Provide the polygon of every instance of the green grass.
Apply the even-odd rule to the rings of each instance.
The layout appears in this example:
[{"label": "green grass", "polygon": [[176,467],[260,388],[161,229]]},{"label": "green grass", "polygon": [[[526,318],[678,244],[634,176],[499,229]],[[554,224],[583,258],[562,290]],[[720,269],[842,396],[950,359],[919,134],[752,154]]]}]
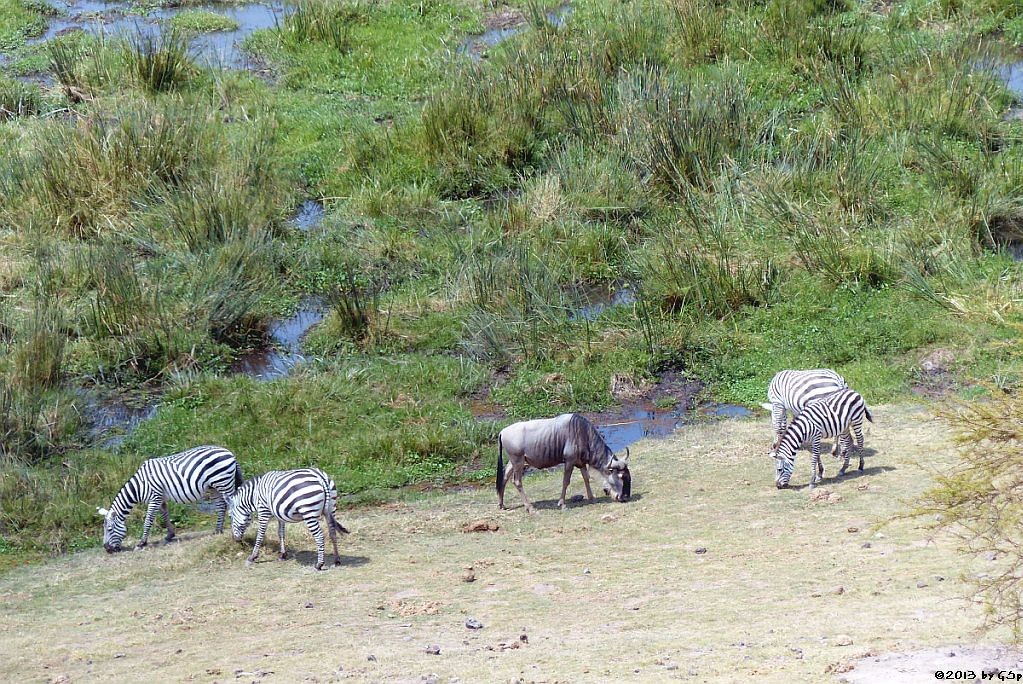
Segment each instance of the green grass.
[{"label": "green grass", "polygon": [[[493,426],[472,421],[473,392],[501,377],[489,400],[515,418],[608,407],[615,376],[650,381],[667,368],[705,382],[710,399],[757,405],[773,372],[788,367],[835,366],[873,404],[908,396],[921,377],[919,358],[935,349],[951,350],[956,360],[947,383],[967,394],[981,380],[1014,388],[1023,370],[1011,343],[1020,330],[1021,273],[998,246],[1023,236],[1023,127],[1002,117],[1014,99],[977,57],[981,38],[1013,43],[1020,14],[1010,2],[902,2],[883,14],[867,3],[779,1],[756,3],[578,0],[565,26],[551,27],[522,2],[530,27],[475,62],[454,52],[490,10],[451,0],[374,4],[305,0],[273,30],[256,32],[246,44],[270,69],[261,75],[207,69],[172,32],[151,44],[70,36],[27,50],[23,38],[43,30],[41,9],[0,0],[0,49],[13,53],[0,78],[0,225],[2,309],[0,382],[5,391],[4,473],[30,467],[46,483],[63,482],[63,459],[96,452],[93,505],[117,489],[111,466],[209,441],[235,448],[249,472],[306,463],[336,469],[342,490],[366,498],[406,484],[462,479],[488,459]],[[323,297],[331,311],[303,342],[314,362],[292,377],[267,384],[226,375],[232,360],[265,342],[268,325],[307,295]],[[167,391],[164,407],[117,451],[89,450],[73,390],[93,385]],[[77,513],[59,535],[27,519],[0,531],[6,548],[63,549],[96,535]],[[588,321],[573,314],[585,293],[629,282],[639,299]],[[305,197],[322,201],[329,215],[308,235],[290,226],[287,216]],[[47,94],[8,78],[37,69],[52,70],[61,86]],[[214,30],[213,13],[185,11],[174,19],[180,31]],[[51,301],[53,320],[40,328],[30,314]],[[54,514],[72,502],[54,494]]]},{"label": "green grass", "polygon": [[191,34],[224,31],[232,31],[238,29],[238,23],[230,17],[208,10],[186,10],[174,15],[169,22],[170,26],[180,32]]}]

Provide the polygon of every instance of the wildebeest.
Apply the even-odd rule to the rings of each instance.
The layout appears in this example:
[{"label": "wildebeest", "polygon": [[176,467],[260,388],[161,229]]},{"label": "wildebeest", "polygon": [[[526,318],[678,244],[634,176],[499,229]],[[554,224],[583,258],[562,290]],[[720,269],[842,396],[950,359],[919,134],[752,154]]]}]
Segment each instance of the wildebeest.
[{"label": "wildebeest", "polygon": [[[551,418],[523,421],[505,427],[498,435],[499,454],[497,466],[497,488],[500,509],[504,509],[504,490],[509,475],[516,487],[528,512],[535,510],[523,491],[522,480],[525,464],[540,470],[564,464],[564,474],[559,505],[564,509],[566,493],[574,468],[581,470],[588,499],[593,500],[587,467],[591,467],[600,472],[605,481],[604,494],[612,494],[616,501],[627,502],[631,494],[631,474],[628,467],[628,448],[623,459],[612,452],[594,426],[583,416],[571,412]],[[503,455],[506,450],[509,456],[509,463],[505,471]]]}]

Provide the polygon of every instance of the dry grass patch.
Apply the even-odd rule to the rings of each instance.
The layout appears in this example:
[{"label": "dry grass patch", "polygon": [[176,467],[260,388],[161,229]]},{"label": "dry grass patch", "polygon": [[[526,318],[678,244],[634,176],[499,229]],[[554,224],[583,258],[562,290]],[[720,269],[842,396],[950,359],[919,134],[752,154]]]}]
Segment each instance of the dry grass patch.
[{"label": "dry grass patch", "polygon": [[[837,495],[813,502],[806,488],[810,457],[801,453],[792,491],[775,490],[772,463],[764,453],[771,432],[766,419],[685,427],[674,439],[646,442],[632,449],[634,502],[577,504],[562,512],[553,508],[559,491],[560,473],[527,477],[526,490],[541,510],[534,517],[517,508],[500,513],[492,490],[432,496],[416,502],[347,512],[340,517],[353,533],[343,539],[343,567],[316,574],[312,540],[297,525],[289,528],[294,560],[280,561],[269,550],[251,570],[243,566],[249,546],[199,533],[174,544],[111,556],[92,550],[8,575],[0,582],[5,637],[0,643],[0,680],[81,678],[214,681],[271,670],[276,681],[418,681],[426,673],[466,681],[580,681],[693,679],[713,681],[821,681],[854,655],[975,641],[979,614],[961,600],[960,574],[979,572],[947,542],[931,540],[919,521],[899,521],[878,530],[872,526],[898,512],[932,480],[916,462],[943,468],[956,460],[945,427],[920,408],[877,406],[866,444],[873,451],[864,474],[832,481],[837,466],[828,461],[824,487]],[[485,534],[465,534],[462,527],[485,516],[500,528]],[[482,630],[464,626],[470,616],[483,623]]]}]

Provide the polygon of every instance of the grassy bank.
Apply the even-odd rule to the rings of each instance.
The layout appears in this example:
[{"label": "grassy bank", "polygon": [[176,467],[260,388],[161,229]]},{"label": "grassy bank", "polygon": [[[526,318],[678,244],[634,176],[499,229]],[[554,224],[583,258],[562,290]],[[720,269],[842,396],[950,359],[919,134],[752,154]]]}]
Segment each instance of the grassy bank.
[{"label": "grassy bank", "polygon": [[[691,0],[577,1],[563,25],[550,22],[539,4],[514,3],[499,10],[460,2],[327,4],[309,0],[245,43],[265,69],[255,73],[209,70],[179,34],[124,41],[75,32],[44,45],[24,45],[47,21],[43,8],[0,0],[0,130],[0,432],[4,459],[0,497],[20,503],[0,521],[3,554],[50,552],[96,541],[91,506],[106,502],[139,459],[213,441],[235,450],[249,471],[316,463],[330,470],[344,492],[365,500],[390,487],[487,475],[494,424],[474,422],[470,408],[521,417],[611,407],[615,382],[644,387],[668,370],[704,382],[707,398],[756,405],[774,371],[790,367],[834,366],[874,404],[920,392],[970,391],[979,379],[1010,388],[1019,382],[1020,273],[1006,247],[1023,239],[1023,122],[1004,115],[1016,102],[999,78],[994,55],[1019,49],[1020,12],[1014,3],[702,2]],[[311,362],[291,377],[266,383],[230,374],[234,361],[267,343],[269,326],[310,294],[324,299],[331,311],[304,341]],[[129,389],[162,397],[157,415],[115,449],[90,440],[89,392]],[[520,33],[475,58],[458,46],[494,23],[520,25]],[[303,198],[324,204],[326,220],[305,232],[288,220]],[[590,318],[579,312],[608,290],[627,285],[635,296]],[[181,14],[180,28],[195,31],[221,26],[208,14]],[[53,75],[53,86],[15,81],[35,69]],[[24,509],[34,496],[53,514],[37,521]],[[61,484],[28,489],[27,480]]]}]

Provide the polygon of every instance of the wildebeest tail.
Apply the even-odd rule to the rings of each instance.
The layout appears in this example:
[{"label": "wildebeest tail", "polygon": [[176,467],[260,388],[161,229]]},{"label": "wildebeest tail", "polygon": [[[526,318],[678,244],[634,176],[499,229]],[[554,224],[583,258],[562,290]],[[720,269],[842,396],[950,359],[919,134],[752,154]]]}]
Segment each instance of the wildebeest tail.
[{"label": "wildebeest tail", "polygon": [[864,406],[865,416],[869,422],[873,423],[873,419],[871,414],[869,410],[866,406]]},{"label": "wildebeest tail", "polygon": [[496,486],[497,491],[500,492],[504,490],[504,475],[503,452],[503,445],[500,433],[498,436],[499,454],[497,463]]},{"label": "wildebeest tail", "polygon": [[240,464],[236,462],[235,467],[234,481],[236,490],[243,482],[243,476]]}]

